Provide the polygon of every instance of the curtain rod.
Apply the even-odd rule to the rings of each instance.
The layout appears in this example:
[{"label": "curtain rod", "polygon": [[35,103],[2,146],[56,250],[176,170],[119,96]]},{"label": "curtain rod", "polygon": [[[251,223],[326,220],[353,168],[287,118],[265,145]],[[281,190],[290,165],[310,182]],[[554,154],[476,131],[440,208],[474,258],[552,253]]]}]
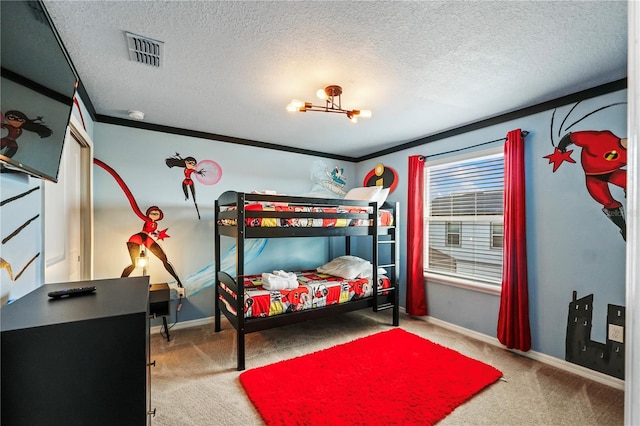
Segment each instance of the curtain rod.
[{"label": "curtain rod", "polygon": [[[492,143],[498,142],[502,142],[506,141],[506,137],[502,138],[477,144],[466,147],[448,151],[438,153],[429,155],[423,155],[419,158],[422,160],[431,157],[447,154],[461,151]],[[523,138],[527,136],[530,133],[527,131],[520,131]]]}]

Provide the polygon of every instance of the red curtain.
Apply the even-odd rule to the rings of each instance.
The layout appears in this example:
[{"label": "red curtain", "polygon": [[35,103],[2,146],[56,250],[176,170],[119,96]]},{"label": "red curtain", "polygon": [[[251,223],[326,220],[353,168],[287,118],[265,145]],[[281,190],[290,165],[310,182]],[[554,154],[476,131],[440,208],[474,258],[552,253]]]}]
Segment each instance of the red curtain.
[{"label": "red curtain", "polygon": [[517,129],[508,133],[504,149],[504,235],[502,288],[497,328],[497,336],[500,342],[509,348],[527,351],[531,348],[531,339],[529,317],[526,244],[525,189],[524,150],[524,140],[521,130]]},{"label": "red curtain", "polygon": [[423,272],[424,240],[424,217],[423,213],[424,205],[424,168],[425,156],[409,156],[408,170],[407,225],[407,282],[406,311],[408,315],[421,316],[427,315],[427,309],[425,285]]}]

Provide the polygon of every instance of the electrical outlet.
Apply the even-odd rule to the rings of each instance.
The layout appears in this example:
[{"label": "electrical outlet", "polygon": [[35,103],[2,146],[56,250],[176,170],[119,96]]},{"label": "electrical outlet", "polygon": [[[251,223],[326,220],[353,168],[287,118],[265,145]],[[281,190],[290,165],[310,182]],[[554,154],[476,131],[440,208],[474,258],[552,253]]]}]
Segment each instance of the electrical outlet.
[{"label": "electrical outlet", "polygon": [[624,327],[618,325],[610,324],[609,325],[609,339],[620,343],[624,343]]},{"label": "electrical outlet", "polygon": [[178,297],[181,298],[185,298],[186,296],[184,287],[178,287],[177,289]]}]

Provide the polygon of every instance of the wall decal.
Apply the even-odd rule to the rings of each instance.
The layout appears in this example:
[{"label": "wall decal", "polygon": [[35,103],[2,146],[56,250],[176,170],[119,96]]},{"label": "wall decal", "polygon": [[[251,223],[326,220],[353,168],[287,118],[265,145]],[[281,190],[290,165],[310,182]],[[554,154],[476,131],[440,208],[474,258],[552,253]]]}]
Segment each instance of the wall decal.
[{"label": "wall decal", "polygon": [[398,174],[393,168],[386,166],[382,163],[378,163],[365,177],[363,182],[363,186],[381,186],[385,188],[389,188],[390,193],[394,191],[397,186],[398,182]]},{"label": "wall decal", "polygon": [[17,281],[30,265],[36,260],[40,253],[38,253],[30,259],[27,263],[20,271],[17,275],[13,276],[12,268],[9,262],[5,261],[4,259],[0,258],[0,269],[5,269],[7,272],[11,281]]},{"label": "wall decal", "polygon": [[39,257],[40,253],[38,253],[30,259],[27,263],[20,271],[15,277],[14,280],[17,281],[30,265]]},{"label": "wall decal", "polygon": [[625,310],[624,306],[608,305],[607,316],[607,332],[606,343],[602,343],[591,340],[593,308],[593,294],[577,299],[577,292],[573,290],[573,301],[569,304],[566,337],[566,351],[565,360],[624,380],[624,354],[625,350],[624,343]]},{"label": "wall decal", "polygon": [[33,217],[25,222],[24,224],[20,226],[8,236],[2,240],[2,244],[6,243],[14,237],[21,231],[25,228],[32,222],[39,217],[39,213]]},{"label": "wall decal", "polygon": [[126,244],[131,260],[131,264],[122,271],[122,277],[127,277],[136,268],[136,259],[148,249],[152,253],[160,260],[169,274],[175,278],[179,287],[184,287],[161,246],[156,241],[171,237],[167,233],[168,227],[162,230],[158,230],[158,222],[163,219],[164,215],[161,209],[157,206],[150,206],[143,215],[135,199],[126,184],[118,174],[112,168],[96,158],[94,158],[94,163],[105,170],[114,178],[125,194],[134,212],[144,223],[141,231],[131,236]]},{"label": "wall decal", "polygon": [[[574,150],[567,150],[568,146],[572,144],[581,148],[581,165],[584,172],[586,189],[592,198],[603,206],[602,211],[609,220],[618,227],[622,237],[626,242],[626,224],[622,203],[614,198],[611,193],[610,185],[615,185],[626,191],[627,138],[622,138],[607,130],[602,131],[586,130],[565,133],[556,146],[554,142],[554,122],[556,110],[554,110],[551,119],[551,143],[554,148],[554,153],[544,156],[553,166],[554,174],[564,162],[577,163],[571,156]],[[599,108],[589,113],[563,129],[564,125],[571,114],[580,102],[578,102],[569,111],[558,128],[558,136],[589,116],[604,109],[619,105],[626,104],[626,102],[616,103]]]},{"label": "wall decal", "polygon": [[[12,268],[11,262],[0,257],[0,269],[6,270],[10,280],[14,281],[18,280],[27,269],[41,253],[37,253],[27,263],[15,276],[13,272],[16,268]],[[2,243],[3,245],[7,243],[15,237],[31,223],[39,217],[38,213],[14,230],[7,236],[2,239]],[[1,201],[0,202],[0,207],[10,204],[40,189],[40,185],[30,189],[19,194]],[[14,251],[8,255],[15,254],[15,251]],[[21,211],[20,213],[25,213]]]},{"label": "wall decal", "polygon": [[1,207],[12,202],[17,200],[28,195],[33,192],[40,189],[40,187],[35,187],[31,189],[15,196],[7,199],[0,202],[0,207]]},{"label": "wall decal", "polygon": [[192,176],[195,174],[196,179],[201,183],[207,185],[212,185],[216,183],[221,179],[222,173],[222,169],[215,161],[209,160],[205,160],[198,162],[194,157],[190,156],[182,158],[178,152],[173,156],[165,159],[165,163],[169,168],[180,167],[184,169],[184,178],[182,182],[182,189],[185,197],[185,201],[189,199],[189,193],[190,191],[199,220],[201,219],[196,199],[196,192]]},{"label": "wall decal", "polygon": [[5,269],[7,272],[11,281],[15,280],[14,279],[11,266],[9,263],[2,258],[0,256],[0,269]]},{"label": "wall decal", "polygon": [[344,169],[336,165],[331,170],[322,160],[315,160],[312,165],[310,174],[312,183],[312,188],[307,192],[300,196],[334,198],[338,197],[343,198],[346,194],[344,188],[347,179],[344,173]]},{"label": "wall decal", "polygon": [[10,110],[5,113],[0,115],[0,127],[9,131],[6,135],[2,137],[0,144],[0,153],[10,158],[14,156],[18,150],[18,145],[17,140],[25,130],[36,133],[42,138],[46,138],[52,135],[52,130],[44,124],[42,116],[32,119],[28,118],[23,112],[15,110]]}]

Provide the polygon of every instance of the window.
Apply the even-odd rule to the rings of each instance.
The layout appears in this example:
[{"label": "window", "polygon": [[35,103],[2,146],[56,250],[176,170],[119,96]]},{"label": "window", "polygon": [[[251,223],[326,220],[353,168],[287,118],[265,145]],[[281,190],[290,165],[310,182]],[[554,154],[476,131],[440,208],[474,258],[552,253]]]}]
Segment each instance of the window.
[{"label": "window", "polygon": [[503,227],[503,223],[491,222],[491,248],[498,249],[502,249],[503,247],[504,232]]},{"label": "window", "polygon": [[446,246],[453,246],[460,247],[461,232],[461,222],[446,222]]},{"label": "window", "polygon": [[427,161],[425,168],[425,239],[428,243],[425,248],[425,267],[429,276],[443,279],[445,283],[449,277],[457,282],[466,281],[470,287],[477,283],[481,285],[500,286],[502,273],[503,219],[504,165],[502,148],[479,154],[440,161]]}]

